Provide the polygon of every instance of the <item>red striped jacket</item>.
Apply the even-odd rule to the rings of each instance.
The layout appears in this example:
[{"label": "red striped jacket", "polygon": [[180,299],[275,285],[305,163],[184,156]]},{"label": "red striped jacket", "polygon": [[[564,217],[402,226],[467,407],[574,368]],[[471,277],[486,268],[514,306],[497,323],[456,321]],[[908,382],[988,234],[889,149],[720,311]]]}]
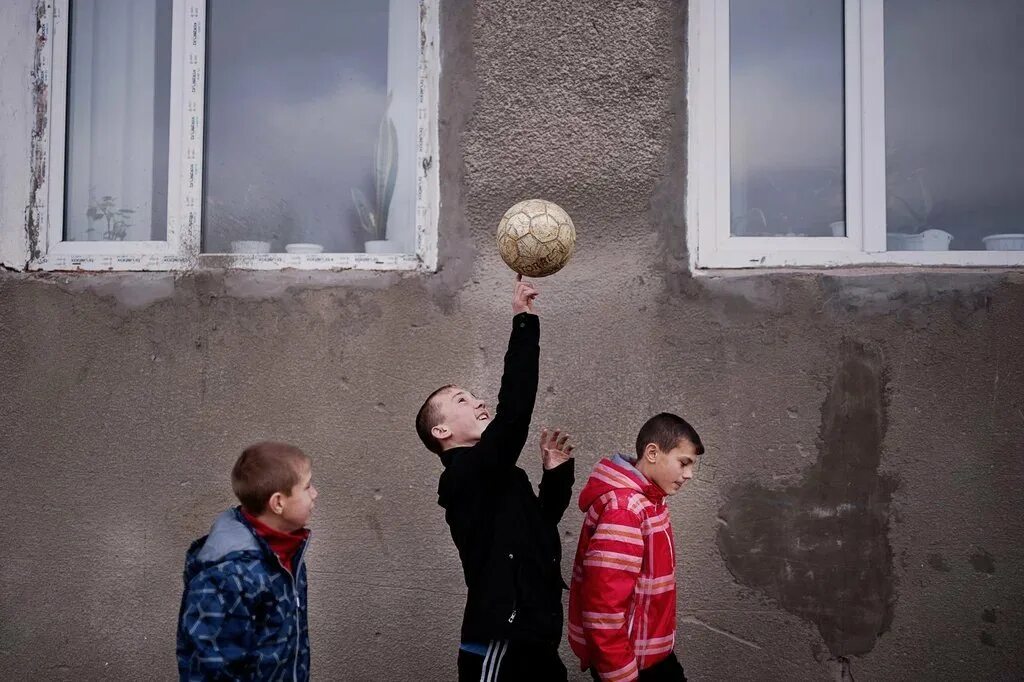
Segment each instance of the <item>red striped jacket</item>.
[{"label": "red striped jacket", "polygon": [[569,638],[571,647],[580,660],[581,669],[594,668],[603,681],[618,682],[637,679],[638,672],[662,660],[673,651],[676,625],[675,558],[672,529],[663,491],[643,475],[622,454],[598,463],[580,495],[579,505],[585,516],[574,563],[569,603]]}]

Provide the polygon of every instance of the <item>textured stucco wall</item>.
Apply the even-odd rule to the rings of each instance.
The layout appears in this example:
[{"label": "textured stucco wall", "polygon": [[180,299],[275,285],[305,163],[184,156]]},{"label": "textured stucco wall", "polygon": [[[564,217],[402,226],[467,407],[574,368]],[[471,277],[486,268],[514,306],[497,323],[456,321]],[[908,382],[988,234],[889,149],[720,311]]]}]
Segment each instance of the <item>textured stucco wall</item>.
[{"label": "textured stucco wall", "polygon": [[[508,324],[511,276],[494,254],[492,230],[505,207],[526,196],[550,197],[571,212],[580,234],[577,254],[564,272],[541,282],[542,374],[534,425],[558,425],[577,436],[580,480],[598,457],[629,446],[644,418],[661,409],[677,411],[695,423],[709,448],[700,477],[672,501],[679,559],[680,656],[693,679],[983,679],[1024,677],[1020,489],[1024,480],[1024,277],[1018,272],[930,272],[889,270],[690,278],[683,268],[684,7],[674,2],[495,1],[444,3],[443,20],[441,271],[434,275],[253,273],[173,275],[0,275],[0,495],[7,515],[0,527],[0,669],[20,679],[170,679],[183,550],[231,500],[227,471],[243,445],[266,436],[293,441],[313,455],[319,490],[310,566],[314,671],[319,680],[452,680],[463,590],[461,572],[434,493],[441,464],[421,448],[412,429],[413,414],[427,391],[455,380],[494,398]],[[24,218],[29,154],[19,163],[4,144],[3,232]],[[564,520],[565,554],[572,557],[580,516],[574,509]],[[536,481],[540,458],[529,448],[522,461]],[[25,110],[14,110],[12,126],[28,129]],[[6,43],[32,50],[31,16],[25,39]]]}]

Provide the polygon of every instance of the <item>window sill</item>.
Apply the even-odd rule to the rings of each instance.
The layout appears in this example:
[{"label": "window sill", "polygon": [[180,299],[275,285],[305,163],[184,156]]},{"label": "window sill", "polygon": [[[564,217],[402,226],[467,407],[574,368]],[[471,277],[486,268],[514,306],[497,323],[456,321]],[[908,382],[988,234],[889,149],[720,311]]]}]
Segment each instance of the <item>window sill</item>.
[{"label": "window sill", "polygon": [[810,270],[833,271],[837,269],[868,269],[877,272],[880,268],[898,272],[910,269],[942,269],[957,271],[965,269],[1006,268],[1024,269],[1024,251],[956,251],[864,253],[852,252],[808,252],[773,253],[761,255],[741,252],[720,252],[703,256],[698,255],[691,265],[694,274],[706,273],[715,274],[729,270],[778,272],[786,270],[797,270],[803,272]]},{"label": "window sill", "polygon": [[273,271],[283,270],[322,271],[354,270],[373,271],[433,271],[418,256],[406,254],[285,254],[273,253],[269,254],[210,254],[192,258],[164,255],[101,255],[87,256],[53,255],[42,258],[29,264],[29,271],[59,271],[105,272],[112,271],[137,272],[174,272],[212,270]]}]

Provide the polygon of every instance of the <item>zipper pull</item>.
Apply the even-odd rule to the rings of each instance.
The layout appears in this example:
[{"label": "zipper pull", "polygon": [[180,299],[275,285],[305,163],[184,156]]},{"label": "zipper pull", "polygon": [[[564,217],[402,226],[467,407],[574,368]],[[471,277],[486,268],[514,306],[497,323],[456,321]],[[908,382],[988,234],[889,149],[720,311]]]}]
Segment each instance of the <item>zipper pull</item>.
[{"label": "zipper pull", "polygon": [[509,615],[508,622],[510,624],[512,624],[515,619],[517,614],[517,610],[513,609],[510,616]]}]

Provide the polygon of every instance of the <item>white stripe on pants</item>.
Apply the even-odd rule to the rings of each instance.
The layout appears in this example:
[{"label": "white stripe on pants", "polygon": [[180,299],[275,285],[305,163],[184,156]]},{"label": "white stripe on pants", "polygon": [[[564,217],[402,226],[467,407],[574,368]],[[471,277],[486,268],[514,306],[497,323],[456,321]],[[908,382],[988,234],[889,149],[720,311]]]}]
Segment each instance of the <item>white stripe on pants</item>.
[{"label": "white stripe on pants", "polygon": [[508,647],[508,640],[492,640],[489,645],[482,665],[480,682],[496,682],[499,678],[500,667]]}]

